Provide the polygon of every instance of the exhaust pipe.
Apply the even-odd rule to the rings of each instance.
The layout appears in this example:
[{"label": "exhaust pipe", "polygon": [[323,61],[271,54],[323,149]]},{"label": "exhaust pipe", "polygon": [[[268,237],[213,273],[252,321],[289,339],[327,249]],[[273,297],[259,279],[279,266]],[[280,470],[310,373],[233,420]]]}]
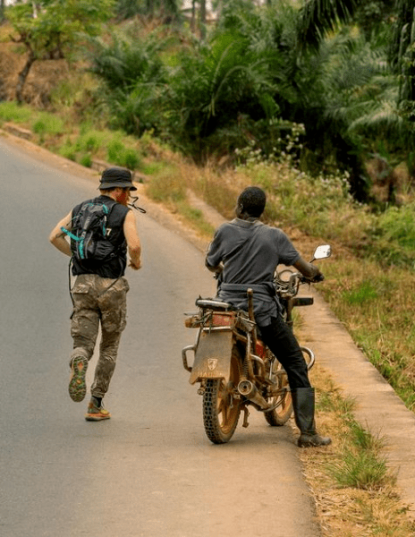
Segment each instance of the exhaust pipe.
[{"label": "exhaust pipe", "polygon": [[243,396],[248,399],[254,404],[258,406],[261,410],[265,410],[269,408],[270,404],[266,401],[257,388],[250,380],[244,380],[239,383],[238,388],[239,393]]}]

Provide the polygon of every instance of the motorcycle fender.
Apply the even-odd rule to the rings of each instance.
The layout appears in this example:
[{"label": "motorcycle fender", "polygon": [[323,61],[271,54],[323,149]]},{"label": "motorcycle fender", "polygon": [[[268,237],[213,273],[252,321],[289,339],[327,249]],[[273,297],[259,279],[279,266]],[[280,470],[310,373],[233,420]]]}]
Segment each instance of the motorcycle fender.
[{"label": "motorcycle fender", "polygon": [[190,377],[189,382],[193,384],[203,379],[217,379],[222,378],[227,382],[229,382],[233,341],[233,335],[232,331],[215,331],[213,330],[209,332],[202,331],[195,353],[195,358]]}]

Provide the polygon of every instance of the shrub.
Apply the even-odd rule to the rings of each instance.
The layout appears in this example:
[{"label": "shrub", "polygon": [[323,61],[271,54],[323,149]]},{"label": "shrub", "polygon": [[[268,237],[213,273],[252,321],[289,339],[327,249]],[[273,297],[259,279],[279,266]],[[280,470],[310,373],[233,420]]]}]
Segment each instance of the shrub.
[{"label": "shrub", "polygon": [[84,154],[80,159],[80,164],[86,167],[90,168],[92,165],[92,158],[90,154]]},{"label": "shrub", "polygon": [[390,207],[377,218],[377,226],[374,231],[372,248],[376,257],[383,263],[401,265],[413,266],[413,252],[415,241],[415,222],[414,218],[415,202],[413,202],[401,207]]},{"label": "shrub", "polygon": [[78,137],[77,142],[77,151],[85,151],[94,153],[98,152],[100,148],[104,145],[106,136],[104,132],[95,130],[87,130]]}]

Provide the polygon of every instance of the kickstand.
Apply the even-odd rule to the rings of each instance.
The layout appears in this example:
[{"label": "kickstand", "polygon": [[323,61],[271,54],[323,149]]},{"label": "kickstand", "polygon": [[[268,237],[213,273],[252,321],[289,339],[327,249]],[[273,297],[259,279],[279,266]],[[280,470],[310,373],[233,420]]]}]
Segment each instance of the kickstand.
[{"label": "kickstand", "polygon": [[244,406],[243,411],[244,409],[244,418],[242,427],[247,428],[249,425],[248,419],[249,415],[250,414],[248,409],[247,406]]}]

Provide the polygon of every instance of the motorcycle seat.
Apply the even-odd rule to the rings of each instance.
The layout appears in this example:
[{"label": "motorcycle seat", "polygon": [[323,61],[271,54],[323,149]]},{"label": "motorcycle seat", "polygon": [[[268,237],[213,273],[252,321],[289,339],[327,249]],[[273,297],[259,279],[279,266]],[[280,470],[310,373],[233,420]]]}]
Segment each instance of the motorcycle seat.
[{"label": "motorcycle seat", "polygon": [[197,307],[216,310],[218,309],[221,310],[233,310],[234,308],[232,305],[217,298],[213,299],[208,299],[198,298],[195,303]]}]

